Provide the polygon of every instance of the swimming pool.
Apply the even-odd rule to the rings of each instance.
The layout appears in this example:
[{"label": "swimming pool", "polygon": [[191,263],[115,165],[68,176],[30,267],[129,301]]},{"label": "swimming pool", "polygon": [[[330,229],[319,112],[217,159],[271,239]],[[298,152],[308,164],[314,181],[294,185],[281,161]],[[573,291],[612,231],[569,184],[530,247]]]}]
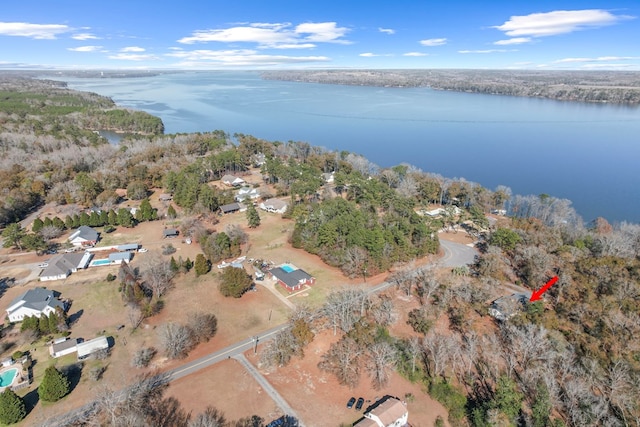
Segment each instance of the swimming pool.
[{"label": "swimming pool", "polygon": [[18,370],[17,368],[13,368],[0,373],[0,387],[5,387],[10,386],[13,382],[17,374]]},{"label": "swimming pool", "polygon": [[99,259],[91,262],[90,266],[97,266],[108,265],[110,264],[110,260],[108,259]]},{"label": "swimming pool", "polygon": [[296,270],[295,269],[295,268],[287,264],[283,264],[280,268],[285,271],[285,272],[290,273]]}]

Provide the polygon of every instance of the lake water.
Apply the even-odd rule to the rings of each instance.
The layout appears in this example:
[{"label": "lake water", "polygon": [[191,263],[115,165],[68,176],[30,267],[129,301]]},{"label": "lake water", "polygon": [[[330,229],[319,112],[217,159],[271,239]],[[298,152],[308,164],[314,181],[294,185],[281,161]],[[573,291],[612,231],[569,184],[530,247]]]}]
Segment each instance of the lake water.
[{"label": "lake water", "polygon": [[537,99],[436,91],[425,88],[385,88],[270,81],[261,80],[256,72],[194,72],[125,79],[65,79],[73,89],[90,91],[111,97],[119,105],[140,109],[162,118],[167,133],[206,131],[220,129],[230,133],[242,133],[273,141],[304,141],[333,150],[344,150],[361,154],[382,167],[393,166],[404,162],[447,177],[462,177],[492,189],[499,185],[507,185],[517,194],[547,194],[572,200],[576,209],[587,221],[601,215],[613,222],[622,220],[640,222],[640,175],[637,170],[640,159],[640,107],[571,103]]}]

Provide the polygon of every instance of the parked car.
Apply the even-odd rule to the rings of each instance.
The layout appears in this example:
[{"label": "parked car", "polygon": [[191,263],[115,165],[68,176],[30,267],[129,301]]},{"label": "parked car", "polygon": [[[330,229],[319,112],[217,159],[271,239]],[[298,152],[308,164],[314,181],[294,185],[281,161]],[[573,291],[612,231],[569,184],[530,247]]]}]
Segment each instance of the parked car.
[{"label": "parked car", "polygon": [[359,411],[360,410],[362,409],[364,403],[364,399],[361,397],[359,397],[355,406],[355,409]]},{"label": "parked car", "polygon": [[71,253],[76,251],[76,250],[75,246],[74,248],[69,248],[64,250],[65,253]]},{"label": "parked car", "polygon": [[138,252],[143,253],[149,252],[148,251],[148,249],[146,248],[140,248],[138,251]]},{"label": "parked car", "polygon": [[47,268],[49,266],[48,262],[42,262],[44,263],[40,263],[38,266],[38,268]]},{"label": "parked car", "polygon": [[354,405],[356,401],[356,399],[355,397],[351,397],[348,402],[346,406],[349,409],[351,409]]}]

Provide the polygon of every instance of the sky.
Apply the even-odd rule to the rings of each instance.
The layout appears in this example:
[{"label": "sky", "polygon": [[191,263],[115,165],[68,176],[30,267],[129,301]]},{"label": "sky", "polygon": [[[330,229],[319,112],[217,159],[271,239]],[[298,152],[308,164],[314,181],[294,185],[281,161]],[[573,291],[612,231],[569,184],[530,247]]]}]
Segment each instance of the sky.
[{"label": "sky", "polygon": [[498,1],[354,0],[226,0],[139,1],[133,0],[13,0],[4,2],[0,11],[0,68],[165,69],[259,69],[422,68],[640,70],[640,0],[563,1]]}]

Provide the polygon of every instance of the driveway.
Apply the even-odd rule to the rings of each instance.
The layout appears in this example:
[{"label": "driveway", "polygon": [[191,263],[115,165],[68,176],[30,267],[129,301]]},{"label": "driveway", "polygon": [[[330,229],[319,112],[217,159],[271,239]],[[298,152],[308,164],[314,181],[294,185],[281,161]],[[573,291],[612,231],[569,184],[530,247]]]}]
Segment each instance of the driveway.
[{"label": "driveway", "polygon": [[440,244],[443,250],[444,254],[443,258],[440,260],[439,264],[444,267],[461,267],[473,263],[478,252],[475,248],[462,244],[440,239]]}]

